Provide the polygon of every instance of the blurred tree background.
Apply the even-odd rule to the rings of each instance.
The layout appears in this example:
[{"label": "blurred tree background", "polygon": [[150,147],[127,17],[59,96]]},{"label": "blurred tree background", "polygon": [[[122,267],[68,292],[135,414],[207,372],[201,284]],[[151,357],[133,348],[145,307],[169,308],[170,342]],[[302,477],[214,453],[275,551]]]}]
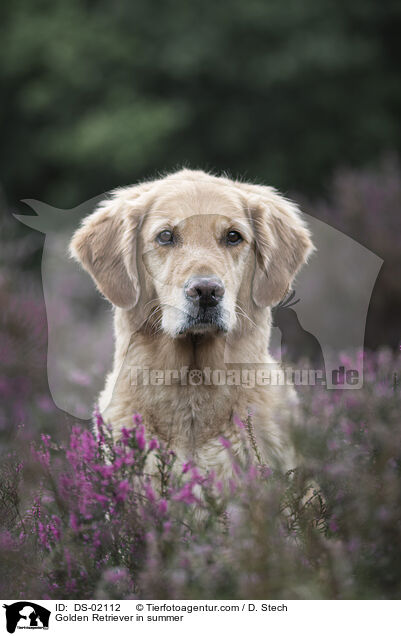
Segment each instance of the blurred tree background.
[{"label": "blurred tree background", "polygon": [[[399,343],[400,290],[394,287],[394,275],[401,272],[399,250],[394,248],[401,201],[400,170],[397,158],[401,145],[401,86],[399,70],[401,47],[401,4],[396,0],[286,0],[232,0],[213,2],[177,0],[118,0],[112,3],[99,0],[7,0],[0,5],[0,37],[2,42],[0,180],[7,208],[15,210],[24,197],[39,199],[61,208],[73,207],[101,192],[184,165],[219,171],[274,185],[289,195],[302,195],[309,203],[308,212],[318,215],[365,244],[386,261],[375,290],[368,325],[368,344],[373,347],[384,342]],[[385,198],[385,214],[378,200],[376,224],[364,225],[363,208],[372,189]],[[363,170],[372,175],[371,188],[360,189]],[[338,173],[349,169],[347,186],[339,186]],[[348,189],[344,214],[341,187]],[[390,199],[386,198],[389,178],[394,187]],[[27,234],[29,230],[22,227],[14,231]]]}]

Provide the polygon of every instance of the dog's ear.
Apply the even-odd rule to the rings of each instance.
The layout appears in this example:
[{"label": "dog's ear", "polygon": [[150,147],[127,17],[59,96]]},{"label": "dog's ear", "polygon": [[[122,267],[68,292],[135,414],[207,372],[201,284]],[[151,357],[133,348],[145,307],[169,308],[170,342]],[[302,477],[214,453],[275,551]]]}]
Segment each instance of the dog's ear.
[{"label": "dog's ear", "polygon": [[149,191],[150,183],[134,187],[119,189],[111,193],[111,198],[101,202],[96,210],[84,220],[81,226],[74,234],[70,244],[70,253],[92,277],[101,293],[114,305],[121,308],[128,309],[135,307],[140,297],[140,285],[138,275],[136,250],[138,235],[145,212],[145,207],[141,202],[141,195]]},{"label": "dog's ear", "polygon": [[277,304],[283,297],[289,288],[297,272],[305,262],[314,249],[310,233],[301,217],[298,207],[276,192],[273,188],[243,184],[238,184],[245,197],[245,202],[247,213],[253,227],[255,239],[255,269],[252,287],[252,298],[257,306],[264,307]]}]

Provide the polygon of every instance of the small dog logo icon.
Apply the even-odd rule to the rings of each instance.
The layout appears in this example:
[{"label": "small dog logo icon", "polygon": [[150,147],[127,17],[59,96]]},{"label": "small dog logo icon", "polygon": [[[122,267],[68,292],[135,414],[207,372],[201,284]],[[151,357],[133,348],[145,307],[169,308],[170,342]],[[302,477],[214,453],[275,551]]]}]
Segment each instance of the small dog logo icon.
[{"label": "small dog logo icon", "polygon": [[7,631],[12,634],[15,632],[16,628],[23,629],[48,629],[49,620],[51,612],[45,608],[32,602],[22,601],[8,605],[4,604],[3,606],[6,611],[6,623]]}]

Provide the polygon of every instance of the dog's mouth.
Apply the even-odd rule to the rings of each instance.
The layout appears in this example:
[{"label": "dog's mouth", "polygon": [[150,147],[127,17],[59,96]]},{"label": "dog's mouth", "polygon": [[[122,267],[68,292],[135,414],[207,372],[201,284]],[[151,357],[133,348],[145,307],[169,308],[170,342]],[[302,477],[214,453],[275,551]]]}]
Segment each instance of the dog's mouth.
[{"label": "dog's mouth", "polygon": [[213,306],[212,308],[199,309],[197,315],[187,315],[185,321],[180,328],[178,335],[184,335],[190,333],[199,334],[213,331],[227,333],[228,328],[220,310],[216,310]]}]

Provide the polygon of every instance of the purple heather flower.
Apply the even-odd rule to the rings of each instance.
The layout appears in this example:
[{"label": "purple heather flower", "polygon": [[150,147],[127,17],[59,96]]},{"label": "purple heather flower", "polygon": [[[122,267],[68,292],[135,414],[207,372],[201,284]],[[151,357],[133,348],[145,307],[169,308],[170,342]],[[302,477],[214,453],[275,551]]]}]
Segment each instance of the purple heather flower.
[{"label": "purple heather flower", "polygon": [[138,446],[139,450],[143,451],[144,450],[146,446],[145,433],[145,428],[143,424],[140,424],[136,430],[135,433],[136,439]]},{"label": "purple heather flower", "polygon": [[234,480],[230,478],[228,482],[230,490],[230,491],[233,495],[235,493],[237,489],[237,485]]},{"label": "purple heather flower", "polygon": [[62,526],[61,520],[58,516],[54,515],[52,515],[52,521],[50,525],[49,523],[51,534],[52,532],[53,537],[56,542],[60,540],[61,536],[61,524]]},{"label": "purple heather flower", "polygon": [[200,503],[197,497],[193,494],[192,489],[192,484],[188,481],[172,498],[177,501],[181,501],[188,504]]},{"label": "purple heather flower", "polygon": [[92,467],[104,478],[102,479],[107,479],[111,477],[113,475],[114,471],[114,465],[108,465],[96,464]]},{"label": "purple heather flower", "polygon": [[145,491],[145,495],[150,502],[153,503],[155,502],[156,498],[154,491],[150,483],[151,482],[147,482],[144,489]]},{"label": "purple heather flower", "polygon": [[172,526],[171,521],[165,521],[163,524],[163,530],[166,534],[171,530]]},{"label": "purple heather flower", "polygon": [[133,435],[133,429],[128,429],[125,427],[124,426],[121,430],[121,440],[124,445],[128,445]]},{"label": "purple heather flower", "polygon": [[195,465],[192,467],[191,468],[191,482],[194,484],[198,483],[198,484],[203,482],[205,480],[204,479],[201,475]]},{"label": "purple heather flower", "polygon": [[96,423],[97,440],[100,445],[102,445],[105,443],[104,428],[104,422],[99,410],[97,406],[96,405],[94,412],[95,423]]},{"label": "purple heather flower", "polygon": [[166,514],[168,509],[168,505],[167,501],[163,498],[164,499],[160,499],[158,506],[158,511],[161,516],[167,515]]},{"label": "purple heather flower", "polygon": [[234,423],[241,429],[244,429],[245,427],[245,425],[243,421],[235,414],[234,413],[233,419]]},{"label": "purple heather flower", "polygon": [[128,480],[123,480],[118,484],[117,493],[116,497],[117,501],[124,501],[127,497],[130,487]]},{"label": "purple heather flower", "polygon": [[43,445],[46,449],[49,449],[50,447],[50,443],[51,439],[50,435],[41,434],[41,438]]},{"label": "purple heather flower", "polygon": [[336,533],[339,529],[338,523],[337,522],[334,517],[329,521],[329,529],[334,533]]},{"label": "purple heather flower", "polygon": [[82,458],[83,458],[85,462],[91,462],[95,458],[96,452],[96,448],[95,441],[91,432],[87,431],[83,431],[80,437]]},{"label": "purple heather flower", "polygon": [[159,443],[157,439],[153,438],[152,438],[149,443],[149,450],[151,450],[151,451],[159,448]]},{"label": "purple heather flower", "polygon": [[71,512],[69,522],[70,520],[70,527],[71,527],[73,531],[78,532],[80,528],[78,522],[77,518],[75,513]]},{"label": "purple heather flower", "polygon": [[188,461],[183,464],[182,473],[185,474],[190,470],[192,466],[192,462],[190,461]]},{"label": "purple heather flower", "polygon": [[223,448],[229,449],[231,446],[231,442],[226,438],[222,436],[219,437],[219,442],[225,447]]},{"label": "purple heather flower", "polygon": [[42,522],[38,521],[38,535],[40,542],[44,548],[48,548],[50,547],[48,541],[47,534],[45,526]]}]

